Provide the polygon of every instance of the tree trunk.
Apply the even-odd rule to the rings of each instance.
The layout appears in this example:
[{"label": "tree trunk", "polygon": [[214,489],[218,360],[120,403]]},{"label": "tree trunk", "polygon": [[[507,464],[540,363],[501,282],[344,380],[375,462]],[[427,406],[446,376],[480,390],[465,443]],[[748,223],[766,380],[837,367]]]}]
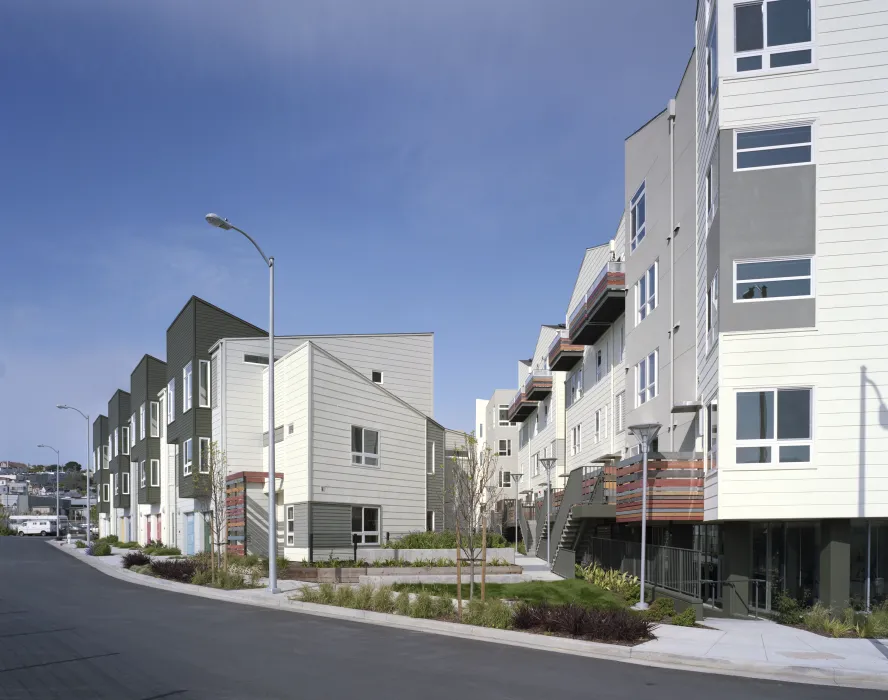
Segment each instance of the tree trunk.
[{"label": "tree trunk", "polygon": [[215,550],[215,535],[213,527],[213,517],[210,513],[211,539],[211,549],[210,553],[211,557],[211,579],[213,584],[217,583],[216,582]]},{"label": "tree trunk", "polygon": [[486,513],[482,508],[482,552],[481,559],[482,557],[481,568],[481,597],[482,601],[486,601],[486,539],[487,529],[486,524],[487,520]]},{"label": "tree trunk", "polygon": [[457,586],[458,620],[462,622],[462,595],[461,572],[461,544],[459,522],[458,516],[456,519],[456,552]]}]

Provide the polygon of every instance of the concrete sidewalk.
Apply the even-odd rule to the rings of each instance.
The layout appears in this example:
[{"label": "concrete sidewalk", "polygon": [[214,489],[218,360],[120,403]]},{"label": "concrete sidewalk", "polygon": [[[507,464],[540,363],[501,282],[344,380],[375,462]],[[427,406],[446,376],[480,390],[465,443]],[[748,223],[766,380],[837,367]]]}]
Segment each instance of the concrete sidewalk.
[{"label": "concrete sidewalk", "polygon": [[704,624],[715,629],[686,628],[663,625],[656,627],[654,640],[632,647],[547,636],[514,631],[480,628],[456,623],[425,620],[293,601],[288,598],[300,587],[315,585],[293,581],[279,582],[288,592],[272,596],[266,589],[227,591],[167,581],[123,570],[118,557],[86,557],[84,551],[49,542],[54,546],[113,577],[137,584],[195,596],[301,613],[536,649],[666,668],[802,683],[888,690],[888,641],[825,638],[812,633],[759,620],[727,620],[708,618]]}]

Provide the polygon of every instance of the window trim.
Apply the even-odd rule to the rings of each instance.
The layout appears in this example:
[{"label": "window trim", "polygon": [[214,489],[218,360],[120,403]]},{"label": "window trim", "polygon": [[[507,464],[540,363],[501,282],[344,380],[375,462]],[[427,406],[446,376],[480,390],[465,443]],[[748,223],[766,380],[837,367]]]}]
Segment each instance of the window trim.
[{"label": "window trim", "polygon": [[[659,396],[659,351],[658,348],[642,358],[635,366],[635,406],[637,408],[651,401]],[[640,367],[643,363],[647,363],[645,368],[646,372],[646,383],[643,390],[640,386]],[[655,370],[653,382],[648,381],[649,375],[649,365],[652,357]],[[642,392],[644,392],[645,396],[644,400],[640,400]],[[648,396],[652,389],[652,395]]]},{"label": "window trim", "polygon": [[[734,448],[731,468],[739,470],[803,469],[816,469],[814,447],[815,421],[815,391],[813,386],[769,386],[767,387],[747,387],[737,388],[734,392]],[[773,439],[740,440],[736,437],[738,421],[737,404],[739,393],[758,393],[761,392],[774,392],[774,405]],[[779,391],[809,391],[809,433],[811,437],[804,439],[778,439]],[[744,447],[771,447],[771,462],[737,463],[737,450]],[[779,451],[780,447],[805,446],[809,447],[809,458],[807,462],[780,462]]]},{"label": "window trim", "polygon": [[505,410],[508,415],[509,404],[497,404],[497,417],[498,427],[513,427],[517,425],[517,422],[511,422],[507,419],[504,421],[502,420],[500,411]]},{"label": "window trim", "polygon": [[[183,475],[187,476],[192,474],[193,458],[193,445],[192,438],[188,438],[183,443],[182,453],[183,457]],[[192,460],[187,459],[189,450],[191,453]]]},{"label": "window trim", "polygon": [[578,423],[577,425],[571,428],[571,456],[577,456],[582,450],[582,436],[581,423]]},{"label": "window trim", "polygon": [[[436,514],[434,510],[427,510],[426,531],[429,532],[434,532],[436,528],[435,529],[436,523]],[[431,523],[429,523],[429,516],[431,516]]]},{"label": "window trim", "polygon": [[161,425],[160,418],[160,403],[156,401],[149,402],[148,417],[149,426],[148,433],[149,438],[156,438],[160,437],[160,429]]},{"label": "window trim", "polygon": [[160,487],[160,459],[152,459],[149,461],[150,479],[150,487]]},{"label": "window trim", "polygon": [[[212,408],[211,398],[212,382],[212,373],[211,362],[208,360],[199,360],[198,365],[198,408]],[[204,367],[206,370],[206,403],[202,403],[202,380]]]},{"label": "window trim", "polygon": [[286,542],[286,546],[295,546],[295,505],[287,505],[285,511],[285,522]]},{"label": "window trim", "polygon": [[[384,370],[371,370],[371,381],[375,384],[384,385]],[[379,374],[379,382],[374,379],[374,374]]]},{"label": "window trim", "polygon": [[139,413],[139,432],[140,440],[145,440],[147,434],[146,415],[147,409],[146,402],[143,401],[140,406]]},{"label": "window trim", "polygon": [[[426,468],[426,474],[431,475],[435,474],[436,460],[436,441],[427,439],[427,448],[426,457],[427,461]],[[431,455],[429,455],[429,448],[431,448]]]},{"label": "window trim", "polygon": [[[381,468],[381,434],[379,430],[357,425],[350,425],[349,437],[351,454],[351,466],[364,468],[377,469]],[[377,453],[369,453],[363,450],[366,444],[365,433],[367,431],[376,433],[376,439]],[[354,429],[361,429],[361,446],[362,450],[359,452],[354,449]],[[376,460],[376,464],[367,464],[366,460],[369,457]]]},{"label": "window trim", "polygon": [[[497,457],[510,457],[512,453],[511,450],[511,439],[498,439],[497,444]],[[505,451],[503,450],[502,443],[506,443]]]},{"label": "window trim", "polygon": [[167,420],[167,425],[172,424],[175,420],[175,377],[169,380],[167,387],[166,406]]},{"label": "window trim", "polygon": [[625,428],[625,389],[622,391],[617,393],[615,397],[615,434],[622,432]]},{"label": "window trim", "polygon": [[[199,437],[199,458],[198,471],[202,474],[209,474],[210,470],[209,464],[209,460],[211,445],[211,438],[203,437]],[[205,466],[204,453],[204,445],[206,445],[206,451],[207,459]]]},{"label": "window trim", "polygon": [[111,498],[110,483],[102,483],[102,500],[107,503],[111,503]]},{"label": "window trim", "polygon": [[122,471],[121,474],[121,495],[130,495],[130,473],[127,471]]},{"label": "window trim", "polygon": [[[352,512],[349,517],[353,520],[354,508],[361,508],[361,519],[362,529],[359,531],[351,530],[352,541],[354,544],[354,536],[358,534],[361,538],[357,545],[366,545],[379,546],[380,542],[381,524],[381,506],[352,505]],[[377,527],[377,531],[370,531],[366,529],[366,512],[368,509],[376,511]],[[366,542],[367,535],[376,536],[376,542]]]},{"label": "window trim", "polygon": [[147,484],[146,464],[146,460],[141,460],[139,464],[140,474],[140,488],[145,488]]},{"label": "window trim", "polygon": [[121,426],[120,430],[121,454],[126,455],[130,455],[130,437],[129,426]]},{"label": "window trim", "polygon": [[[817,154],[816,143],[817,139],[816,122],[812,120],[778,123],[771,123],[734,129],[732,141],[732,163],[733,171],[742,173],[763,170],[805,166],[817,164]],[[786,128],[796,128],[799,127],[810,127],[810,141],[796,143],[745,149],[738,151],[738,139],[740,134],[763,132]],[[738,163],[738,156],[740,152],[746,153],[799,147],[810,146],[811,152],[811,157],[809,161],[774,165],[758,166],[739,168]]]},{"label": "window trim", "polygon": [[[659,261],[655,260],[644,272],[636,282],[635,286],[636,308],[636,326],[640,325],[643,321],[647,319],[658,306],[658,286],[659,288],[658,269]],[[642,291],[641,286],[644,281],[646,299],[641,299]],[[652,287],[654,292],[649,292]],[[650,284],[653,279],[653,285]]]},{"label": "window trim", "polygon": [[719,321],[719,269],[716,269],[710,282],[707,288],[707,302],[706,313],[707,333],[706,338],[707,346],[706,348],[707,356],[718,343],[719,333],[718,327]]},{"label": "window trim", "polygon": [[[646,181],[642,181],[640,186],[630,201],[629,207],[630,219],[629,223],[630,227],[630,255],[636,250],[646,237]],[[638,218],[633,213],[638,204],[643,199],[645,203],[645,220],[638,229],[635,228],[635,222]]]},{"label": "window trim", "polygon": [[183,368],[182,372],[183,386],[182,398],[183,414],[192,409],[193,405],[193,364],[190,360]]},{"label": "window trim", "polygon": [[[732,57],[731,74],[735,77],[756,77],[766,74],[777,74],[790,72],[809,71],[817,68],[816,33],[817,23],[816,8],[817,0],[810,0],[810,11],[811,37],[809,41],[791,44],[777,45],[770,47],[767,42],[768,21],[767,4],[780,0],[735,0],[731,6],[731,53]],[[736,9],[742,5],[762,5],[762,48],[743,51],[737,51],[737,36]],[[773,54],[781,54],[805,50],[811,50],[811,62],[786,66],[770,67],[770,59]],[[737,66],[739,59],[761,56],[762,68],[740,71]]]},{"label": "window trim", "polygon": [[[718,94],[719,80],[718,41],[718,22],[717,13],[711,11],[710,0],[705,0],[707,7],[705,18],[706,25],[705,46],[705,73],[707,97],[707,125],[712,112]],[[712,87],[713,77],[715,81],[715,88]]]},{"label": "window trim", "polygon": [[[751,303],[798,300],[815,298],[815,284],[816,280],[815,255],[799,255],[797,256],[785,256],[766,258],[743,259],[733,261],[733,276],[732,297],[734,303]],[[810,293],[807,295],[737,299],[737,284],[742,283],[757,283],[790,280],[803,280],[810,279]],[[760,263],[794,261],[807,259],[810,263],[810,274],[798,276],[761,278],[741,281],[737,279],[738,265]]]}]

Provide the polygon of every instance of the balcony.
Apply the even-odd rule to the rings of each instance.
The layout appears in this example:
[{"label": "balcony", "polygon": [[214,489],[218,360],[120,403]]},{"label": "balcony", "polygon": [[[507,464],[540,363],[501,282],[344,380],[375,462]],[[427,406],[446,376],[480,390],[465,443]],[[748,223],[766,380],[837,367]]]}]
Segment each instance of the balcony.
[{"label": "balcony", "polygon": [[539,401],[544,399],[551,393],[553,386],[553,379],[551,371],[534,369],[528,375],[524,387],[524,393],[527,399],[533,401]]},{"label": "balcony", "polygon": [[548,356],[549,365],[552,371],[568,371],[583,359],[584,345],[572,344],[567,330],[562,330],[549,347]]},{"label": "balcony", "polygon": [[511,403],[508,410],[508,420],[511,422],[524,422],[537,407],[538,402],[527,398],[523,390],[519,390]]},{"label": "balcony", "polygon": [[[648,488],[648,521],[698,522],[703,520],[704,473],[702,460],[677,460],[649,459],[647,484]],[[642,461],[638,459],[629,464],[618,467],[616,478],[617,487],[616,500],[616,521],[626,523],[641,522],[643,492]]]},{"label": "balcony", "polygon": [[623,261],[609,261],[602,269],[594,282],[571,314],[568,323],[568,336],[571,343],[578,345],[592,345],[601,337],[608,327],[624,313],[625,307],[626,287],[624,265]]}]

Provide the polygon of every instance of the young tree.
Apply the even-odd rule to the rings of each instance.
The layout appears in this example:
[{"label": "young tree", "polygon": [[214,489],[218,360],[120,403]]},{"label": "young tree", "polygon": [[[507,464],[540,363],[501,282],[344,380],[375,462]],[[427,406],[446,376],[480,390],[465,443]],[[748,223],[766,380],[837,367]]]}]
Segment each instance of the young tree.
[{"label": "young tree", "polygon": [[226,453],[219,447],[217,442],[213,441],[205,449],[204,454],[200,455],[199,467],[194,476],[196,497],[202,502],[206,519],[211,531],[211,557],[212,579],[215,584],[216,569],[222,562],[222,552],[226,554],[224,560],[227,570],[227,547],[222,550],[222,538],[226,530],[226,495],[228,470]]},{"label": "young tree", "polygon": [[499,489],[498,484],[494,478],[497,472],[497,454],[487,445],[478,450],[477,441],[473,433],[466,436],[465,446],[456,446],[452,460],[452,497],[457,525],[461,534],[461,552],[469,559],[470,577],[470,599],[474,596],[475,563],[481,553],[486,551],[486,524],[488,505],[498,499]]}]

